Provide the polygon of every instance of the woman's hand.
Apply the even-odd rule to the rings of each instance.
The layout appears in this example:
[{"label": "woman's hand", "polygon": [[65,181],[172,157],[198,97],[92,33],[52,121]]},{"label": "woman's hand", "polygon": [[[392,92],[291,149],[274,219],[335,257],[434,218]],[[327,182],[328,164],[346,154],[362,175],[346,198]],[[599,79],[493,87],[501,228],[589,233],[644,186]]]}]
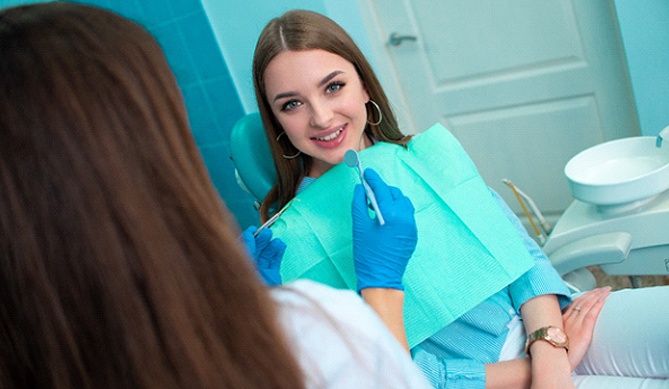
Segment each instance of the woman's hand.
[{"label": "woman's hand", "polygon": [[[530,346],[531,378],[531,388],[551,389],[574,388],[570,375],[571,371],[566,349],[562,347],[555,347],[546,341],[536,341]],[[557,295],[548,294],[534,297],[525,302],[519,309],[528,335],[544,327],[551,326],[559,328],[563,328],[562,315]]]},{"label": "woman's hand", "polygon": [[286,246],[284,242],[277,238],[272,240],[272,231],[268,228],[262,229],[255,237],[253,234],[257,229],[254,225],[246,229],[241,236],[244,243],[250,256],[253,260],[259,274],[268,286],[276,286],[282,283],[280,272],[280,267],[282,259]]},{"label": "woman's hand", "polygon": [[414,215],[414,208],[408,197],[404,196],[399,188],[388,186],[373,169],[365,169],[364,176],[374,193],[379,207],[384,216],[385,224],[380,226],[376,218],[370,218],[368,205],[362,185],[356,185],[352,205],[353,235],[353,252],[356,274],[358,281],[358,291],[367,288],[386,288],[403,290],[402,278],[408,262],[414,251],[417,243],[417,230]]},{"label": "woman's hand", "polygon": [[402,278],[409,260],[415,249],[417,242],[417,230],[414,215],[414,208],[411,202],[398,188],[389,186],[372,169],[365,169],[364,176],[374,193],[379,207],[384,216],[385,224],[380,226],[376,218],[370,218],[366,197],[362,185],[356,185],[352,206],[353,234],[353,251],[355,270],[358,282],[358,290],[363,298],[375,311],[401,345],[409,352],[403,320],[403,308],[404,296]]},{"label": "woman's hand", "polygon": [[532,347],[531,366],[532,376],[531,389],[566,389],[575,387],[572,380],[570,367],[567,358],[567,351],[563,348],[556,348],[544,341],[536,342]]},{"label": "woman's hand", "polygon": [[563,323],[565,331],[569,338],[569,350],[568,355],[570,366],[572,371],[578,366],[586,353],[591,341],[595,324],[600,312],[604,305],[606,299],[610,294],[612,288],[608,287],[595,289],[587,292],[575,299],[563,312]]}]

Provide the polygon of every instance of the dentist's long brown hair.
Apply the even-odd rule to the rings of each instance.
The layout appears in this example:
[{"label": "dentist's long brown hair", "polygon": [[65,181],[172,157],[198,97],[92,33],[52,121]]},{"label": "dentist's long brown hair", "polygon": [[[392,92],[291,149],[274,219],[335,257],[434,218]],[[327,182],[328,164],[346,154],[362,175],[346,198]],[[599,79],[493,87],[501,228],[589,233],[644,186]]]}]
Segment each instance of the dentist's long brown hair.
[{"label": "dentist's long brown hair", "polygon": [[302,373],[283,336],[273,303],[236,239],[239,233],[212,185],[191,134],[181,95],[160,47],[142,27],[112,13],[80,4],[46,3],[0,10],[0,387],[77,388],[304,388]]},{"label": "dentist's long brown hair", "polygon": [[[262,221],[267,220],[273,210],[279,210],[293,198],[302,179],[309,170],[312,162],[311,158],[302,154],[297,158],[287,159],[282,155],[293,155],[298,151],[288,143],[286,136],[281,137],[282,144],[276,138],[284,131],[273,114],[266,93],[264,75],[267,66],[275,56],[284,51],[299,51],[317,49],[324,50],[340,56],[353,64],[371,99],[377,103],[382,113],[382,119],[379,125],[368,124],[364,131],[376,140],[405,145],[411,139],[401,132],[387,98],[370,64],[345,30],[332,20],[320,14],[304,10],[294,10],[270,21],[259,37],[254,55],[253,72],[255,95],[276,170],[278,181],[263,201],[260,212]],[[372,104],[367,103],[368,122],[375,123],[379,121],[379,113]]]}]

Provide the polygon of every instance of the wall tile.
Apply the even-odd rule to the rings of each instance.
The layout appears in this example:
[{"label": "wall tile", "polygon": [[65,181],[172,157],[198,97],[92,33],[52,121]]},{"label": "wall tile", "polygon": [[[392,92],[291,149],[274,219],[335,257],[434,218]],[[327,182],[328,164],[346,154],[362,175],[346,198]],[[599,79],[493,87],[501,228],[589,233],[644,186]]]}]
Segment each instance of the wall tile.
[{"label": "wall tile", "polygon": [[227,207],[235,217],[241,228],[244,228],[250,225],[259,225],[259,214],[253,207],[253,197],[249,194],[241,189],[237,183],[234,173],[234,168],[229,156],[229,148],[227,144],[220,144],[222,145],[201,148],[203,159],[208,168],[210,175],[215,186],[220,193],[231,194],[235,194],[224,198]]},{"label": "wall tile", "polygon": [[199,84],[183,88],[183,92],[193,133],[198,145],[205,147],[210,144],[218,144],[225,140],[223,132],[218,122],[216,113],[212,109],[207,96],[207,92],[206,88]]},{"label": "wall tile", "polygon": [[[199,0],[74,0],[74,2],[93,5],[118,13],[144,26],[158,41],[162,47],[183,93],[193,133],[215,186],[241,225],[245,227],[252,223],[257,224],[257,213],[252,206],[252,197],[241,189],[237,184],[234,176],[234,168],[229,158],[228,141],[233,124],[244,115],[244,111],[208,19]],[[12,5],[42,2],[38,0],[6,0]],[[5,5],[1,0],[0,5]]]},{"label": "wall tile", "polygon": [[176,23],[180,30],[184,39],[188,44],[188,51],[191,57],[191,61],[196,64],[195,69],[197,75],[200,80],[208,80],[218,78],[228,73],[228,72],[209,23],[204,11],[200,10],[181,19]]}]

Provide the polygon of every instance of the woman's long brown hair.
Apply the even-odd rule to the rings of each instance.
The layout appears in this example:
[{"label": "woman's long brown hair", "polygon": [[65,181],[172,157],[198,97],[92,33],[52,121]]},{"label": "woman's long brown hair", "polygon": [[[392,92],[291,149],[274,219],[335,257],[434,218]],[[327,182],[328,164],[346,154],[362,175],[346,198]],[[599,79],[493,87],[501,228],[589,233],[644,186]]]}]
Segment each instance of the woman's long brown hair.
[{"label": "woman's long brown hair", "polygon": [[302,374],[278,324],[277,313],[266,289],[259,281],[237,238],[239,233],[211,183],[189,129],[186,112],[176,82],[158,44],[142,27],[110,12],[87,6],[61,3],[47,3],[6,9],[0,12],[0,267],[0,387],[113,388],[304,388]]},{"label": "woman's long brown hair", "polygon": [[[278,181],[265,198],[261,206],[261,220],[267,220],[272,210],[279,210],[295,196],[297,188],[305,174],[309,171],[312,161],[310,157],[303,154],[298,158],[287,159],[282,156],[296,154],[296,149],[290,145],[285,136],[281,137],[282,144],[276,139],[284,130],[273,114],[266,93],[264,75],[267,66],[275,56],[284,51],[300,51],[318,49],[327,51],[340,56],[353,64],[371,99],[377,103],[382,113],[382,120],[379,125],[368,124],[364,130],[367,134],[377,140],[406,146],[411,137],[403,134],[400,130],[385,93],[371,66],[350,36],[337,23],[318,13],[302,10],[294,10],[270,21],[259,37],[253,58],[253,77],[256,98],[277,173]],[[379,115],[373,104],[367,104],[369,122],[376,124],[379,120]]]}]

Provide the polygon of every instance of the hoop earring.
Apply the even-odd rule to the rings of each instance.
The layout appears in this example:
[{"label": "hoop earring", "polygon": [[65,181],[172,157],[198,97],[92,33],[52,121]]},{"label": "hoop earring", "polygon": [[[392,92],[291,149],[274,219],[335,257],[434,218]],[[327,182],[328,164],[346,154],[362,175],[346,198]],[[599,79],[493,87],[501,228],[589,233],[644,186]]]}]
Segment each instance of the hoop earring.
[{"label": "hoop earring", "polygon": [[[286,159],[292,159],[297,158],[300,154],[301,156],[301,152],[299,149],[298,152],[295,154],[291,156],[286,156],[288,155],[282,154],[282,156]],[[285,131],[284,131],[278,135],[276,139],[277,142],[279,142],[279,140],[284,134],[285,136]]]},{"label": "hoop earring", "polygon": [[372,104],[376,109],[378,113],[379,117],[378,121],[374,123],[368,121],[367,119],[367,123],[371,125],[379,125],[382,121],[383,119],[382,112],[378,104],[372,100],[370,99],[368,102]]}]

